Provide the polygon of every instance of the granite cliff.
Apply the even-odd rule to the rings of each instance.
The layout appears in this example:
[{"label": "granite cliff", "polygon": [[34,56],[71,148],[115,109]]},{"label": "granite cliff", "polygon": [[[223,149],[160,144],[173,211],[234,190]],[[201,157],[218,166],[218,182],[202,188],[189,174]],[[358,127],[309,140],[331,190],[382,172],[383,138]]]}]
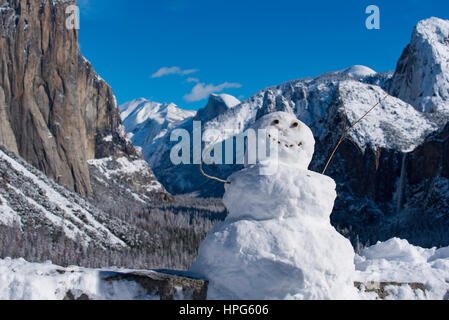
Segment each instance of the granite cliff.
[{"label": "granite cliff", "polygon": [[109,85],[99,77],[89,62],[81,55],[78,43],[78,30],[65,27],[68,16],[66,12],[67,6],[76,4],[71,0],[57,1],[35,0],[0,0],[0,143],[63,185],[85,196],[92,196],[93,192],[89,173],[88,160],[111,157],[123,157],[138,158],[133,146],[125,137],[115,98]]}]

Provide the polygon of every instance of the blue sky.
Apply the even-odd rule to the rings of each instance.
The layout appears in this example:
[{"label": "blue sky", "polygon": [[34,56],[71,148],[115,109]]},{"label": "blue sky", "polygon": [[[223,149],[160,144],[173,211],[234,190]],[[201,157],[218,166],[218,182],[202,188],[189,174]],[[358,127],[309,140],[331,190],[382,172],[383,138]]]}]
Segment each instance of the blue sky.
[{"label": "blue sky", "polygon": [[[377,71],[386,71],[394,69],[398,59],[410,39],[413,28],[419,20],[433,16],[449,19],[449,0],[401,0],[395,1],[373,0],[369,1],[359,0],[332,1],[324,0],[301,1],[297,0],[167,0],[163,1],[145,0],[78,0],[81,14],[80,45],[83,55],[91,61],[96,71],[111,85],[120,104],[133,99],[141,97],[160,102],[173,102],[186,109],[197,109],[205,106],[208,92],[230,93],[242,100],[269,86],[281,84],[285,81],[318,75],[330,71],[340,70],[356,64],[366,65]],[[369,30],[365,27],[366,7],[373,4],[381,9],[381,30]]]}]

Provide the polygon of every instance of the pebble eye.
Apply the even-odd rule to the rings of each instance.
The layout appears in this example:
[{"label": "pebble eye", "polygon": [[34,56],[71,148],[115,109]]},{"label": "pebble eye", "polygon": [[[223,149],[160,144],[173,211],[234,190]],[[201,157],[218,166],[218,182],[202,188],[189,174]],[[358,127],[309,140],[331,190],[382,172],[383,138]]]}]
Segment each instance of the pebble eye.
[{"label": "pebble eye", "polygon": [[280,124],[280,120],[274,120],[272,124],[275,125],[279,125]]},{"label": "pebble eye", "polygon": [[297,128],[299,127],[299,123],[298,122],[294,122],[292,125],[292,127]]}]

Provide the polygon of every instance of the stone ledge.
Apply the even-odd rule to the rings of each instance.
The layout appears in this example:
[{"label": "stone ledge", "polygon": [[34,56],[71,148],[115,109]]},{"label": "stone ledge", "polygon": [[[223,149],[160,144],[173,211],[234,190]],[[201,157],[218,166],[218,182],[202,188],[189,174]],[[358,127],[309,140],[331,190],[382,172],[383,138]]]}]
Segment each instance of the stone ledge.
[{"label": "stone ledge", "polygon": [[[128,281],[137,283],[146,290],[148,295],[152,295],[156,297],[160,297],[160,300],[173,300],[177,299],[194,300],[207,300],[208,281],[200,278],[190,273],[178,271],[160,270],[154,271],[139,271],[127,273],[113,272],[101,272],[100,275],[103,281],[109,282],[120,281]],[[91,300],[85,293],[77,299],[70,289],[66,294],[64,300]]]},{"label": "stone ledge", "polygon": [[[167,270],[157,270],[153,271],[138,271],[126,273],[114,272],[102,272],[101,276],[102,280],[108,282],[123,281],[123,280],[137,283],[146,290],[148,295],[152,295],[161,299],[159,300],[173,300],[177,299],[190,300],[207,300],[208,287],[209,281],[203,279],[193,274],[187,272]],[[377,294],[380,299],[384,300],[389,296],[388,287],[396,287],[409,286],[416,294],[419,290],[426,296],[426,289],[423,283],[378,282],[372,281],[364,283],[355,281],[354,285],[357,289],[368,293],[373,292]],[[70,290],[66,294],[64,300],[91,300],[86,294],[82,294],[78,299]]]},{"label": "stone ledge", "polygon": [[420,283],[411,283],[389,282],[375,282],[373,281],[365,283],[359,282],[355,282],[354,284],[357,289],[361,291],[369,292],[373,292],[377,294],[379,298],[383,300],[387,298],[389,295],[387,288],[392,286],[395,287],[409,286],[416,294],[419,289],[426,295],[426,289],[424,284]]}]

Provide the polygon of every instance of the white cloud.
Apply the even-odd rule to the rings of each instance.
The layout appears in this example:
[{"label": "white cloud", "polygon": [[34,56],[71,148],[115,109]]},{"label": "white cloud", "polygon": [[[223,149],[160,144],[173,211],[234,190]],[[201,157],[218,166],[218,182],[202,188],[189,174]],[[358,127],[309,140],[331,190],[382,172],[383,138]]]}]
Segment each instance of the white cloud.
[{"label": "white cloud", "polygon": [[193,82],[199,83],[200,81],[198,78],[190,77],[185,80],[190,83]]},{"label": "white cloud", "polygon": [[193,102],[202,100],[207,98],[210,94],[214,93],[218,93],[224,90],[224,89],[233,88],[238,88],[242,87],[242,85],[238,83],[231,83],[225,82],[225,83],[215,86],[212,84],[199,83],[193,87],[192,92],[184,96],[184,100],[188,102]]},{"label": "white cloud", "polygon": [[182,76],[194,73],[198,71],[197,69],[193,69],[183,70],[181,68],[174,66],[176,67],[164,67],[160,68],[157,72],[152,75],[152,78],[158,78],[169,75],[177,74]]}]

